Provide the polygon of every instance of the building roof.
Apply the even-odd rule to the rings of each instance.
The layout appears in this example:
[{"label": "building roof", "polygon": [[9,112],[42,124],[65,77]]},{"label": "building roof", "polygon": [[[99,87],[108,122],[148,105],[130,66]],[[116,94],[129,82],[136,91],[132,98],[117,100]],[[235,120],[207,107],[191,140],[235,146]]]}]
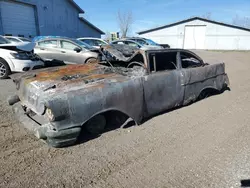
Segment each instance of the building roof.
[{"label": "building roof", "polygon": [[84,18],[83,17],[79,17],[79,19],[88,25],[92,28],[96,30],[101,34],[106,34],[104,32],[92,24]]},{"label": "building roof", "polygon": [[178,25],[184,23],[189,22],[195,20],[199,20],[207,22],[216,24],[224,26],[242,30],[249,31],[250,33],[250,29],[248,28],[246,28],[234,25],[224,23],[211,20],[199,17],[191,17],[193,18],[186,19],[181,21],[166,25],[150,29],[138,32],[139,36],[141,34],[143,34],[155,31],[166,28]]},{"label": "building roof", "polygon": [[80,8],[79,5],[78,5],[73,1],[75,0],[67,0],[80,12],[78,13],[83,13],[81,14],[85,13],[83,9]]}]

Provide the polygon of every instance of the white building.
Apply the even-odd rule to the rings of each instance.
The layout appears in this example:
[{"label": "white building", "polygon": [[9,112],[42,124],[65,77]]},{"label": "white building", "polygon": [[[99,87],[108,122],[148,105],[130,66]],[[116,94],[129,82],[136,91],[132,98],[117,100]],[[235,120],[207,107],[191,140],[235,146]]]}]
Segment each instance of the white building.
[{"label": "white building", "polygon": [[250,50],[250,29],[236,26],[206,19],[197,17],[192,18],[188,19],[182,21],[160,27],[155,28],[144,31],[138,32],[139,36],[151,39],[160,44],[169,44],[171,48],[199,49],[220,50]]}]

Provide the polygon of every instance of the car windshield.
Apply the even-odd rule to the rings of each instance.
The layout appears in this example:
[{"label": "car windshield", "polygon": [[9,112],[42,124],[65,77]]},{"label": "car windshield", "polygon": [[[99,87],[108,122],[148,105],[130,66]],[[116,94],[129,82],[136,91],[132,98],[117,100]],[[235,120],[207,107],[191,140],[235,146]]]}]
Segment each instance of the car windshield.
[{"label": "car windshield", "polygon": [[82,47],[86,49],[93,49],[93,47],[86,43],[79,40],[73,39],[71,39],[71,40]]},{"label": "car windshield", "polygon": [[20,38],[20,40],[22,40],[24,42],[31,42],[31,40],[24,38]]},{"label": "car windshield", "polygon": [[7,44],[12,43],[10,41],[1,36],[0,37],[0,44]]},{"label": "car windshield", "polygon": [[147,42],[142,39],[131,39],[134,40],[138,43],[143,46],[148,44],[147,43]]},{"label": "car windshield", "polygon": [[146,39],[146,40],[149,45],[160,46],[159,44],[150,39]]}]

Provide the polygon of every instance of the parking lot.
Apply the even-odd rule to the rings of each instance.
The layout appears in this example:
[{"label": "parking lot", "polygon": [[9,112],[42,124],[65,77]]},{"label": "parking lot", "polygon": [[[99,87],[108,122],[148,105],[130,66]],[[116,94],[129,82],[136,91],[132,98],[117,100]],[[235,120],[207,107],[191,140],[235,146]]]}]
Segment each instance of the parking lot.
[{"label": "parking lot", "polygon": [[150,188],[189,187],[240,187],[240,180],[249,179],[250,169],[250,92],[250,52],[196,51],[199,55],[209,63],[225,62],[231,85],[231,91],[226,91],[222,94],[211,97],[193,104],[150,119],[140,126],[135,126],[124,129],[120,129],[108,132],[99,137],[71,147],[59,149],[50,148],[24,129],[16,120],[10,108],[6,102],[8,95],[13,93],[15,89],[11,80],[0,80],[0,187],[115,187],[146,187]]}]

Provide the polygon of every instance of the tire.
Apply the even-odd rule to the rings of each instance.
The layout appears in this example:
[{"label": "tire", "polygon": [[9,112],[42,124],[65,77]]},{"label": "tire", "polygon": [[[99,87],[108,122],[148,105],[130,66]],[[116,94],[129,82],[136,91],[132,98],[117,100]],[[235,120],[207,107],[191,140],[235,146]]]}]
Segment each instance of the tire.
[{"label": "tire", "polygon": [[11,73],[11,72],[10,68],[8,64],[4,59],[0,59],[0,79],[4,79],[8,78],[8,77]]},{"label": "tire", "polygon": [[91,119],[85,124],[85,128],[89,133],[94,134],[94,135],[99,134],[103,132],[106,126],[106,119],[104,115],[97,115]]},{"label": "tire", "polygon": [[87,59],[85,63],[87,64],[88,63],[96,63],[97,59],[95,58],[91,58]]}]

